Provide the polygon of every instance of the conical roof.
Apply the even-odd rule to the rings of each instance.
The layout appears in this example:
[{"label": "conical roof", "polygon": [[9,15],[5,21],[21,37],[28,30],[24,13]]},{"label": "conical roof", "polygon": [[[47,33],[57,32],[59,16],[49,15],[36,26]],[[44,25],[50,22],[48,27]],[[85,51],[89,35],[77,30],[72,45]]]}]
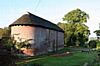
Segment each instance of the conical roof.
[{"label": "conical roof", "polygon": [[12,27],[11,26],[21,25],[25,25],[34,26],[46,28],[59,31],[62,32],[64,32],[62,29],[55,24],[50,22],[50,21],[44,19],[32,14],[28,12],[28,14],[25,14],[18,19],[13,23],[8,26]]}]

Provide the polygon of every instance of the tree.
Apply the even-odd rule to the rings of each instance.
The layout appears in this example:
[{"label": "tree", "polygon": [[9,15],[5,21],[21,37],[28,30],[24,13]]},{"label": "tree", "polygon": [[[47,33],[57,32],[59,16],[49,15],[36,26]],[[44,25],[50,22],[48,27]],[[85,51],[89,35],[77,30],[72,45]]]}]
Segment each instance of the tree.
[{"label": "tree", "polygon": [[100,34],[100,30],[95,30],[94,33],[96,33],[97,38],[99,39]]},{"label": "tree", "polygon": [[[16,56],[12,53],[11,48],[14,48],[14,45],[12,39],[9,37],[2,37],[0,40],[0,65],[5,66],[15,66],[15,64]],[[14,52],[14,49],[13,50]]]},{"label": "tree", "polygon": [[92,48],[96,48],[97,42],[96,40],[92,40],[90,41],[89,42],[89,47]]},{"label": "tree", "polygon": [[33,40],[32,39],[28,39],[28,40],[17,42],[16,41],[15,47],[16,45],[17,49],[21,50],[21,48],[26,48],[27,49],[31,48],[31,44],[28,42]]},{"label": "tree", "polygon": [[97,46],[96,44],[97,47],[95,48],[99,49],[100,47],[100,30],[95,30],[94,33],[96,33],[97,39]]},{"label": "tree", "polygon": [[11,32],[11,28],[9,27],[4,27],[3,30],[3,35],[1,36],[6,37],[10,37]]},{"label": "tree", "polygon": [[10,37],[10,31],[11,31],[10,27],[3,27],[5,28],[0,28],[0,38],[5,37]]},{"label": "tree", "polygon": [[63,21],[66,21],[70,23],[82,23],[87,22],[87,20],[89,17],[89,15],[83,11],[81,11],[81,10],[77,8],[76,10],[73,10],[66,14],[65,15],[63,19]]},{"label": "tree", "polygon": [[3,29],[1,27],[0,29],[0,38],[2,38],[3,33]]},{"label": "tree", "polygon": [[59,25],[65,32],[64,36],[65,35],[64,39],[65,37],[65,44],[67,44],[67,46],[74,46],[72,45],[77,46],[81,45],[79,46],[83,45],[87,40],[88,42],[88,37],[90,33],[88,26],[87,26],[83,23],[87,22],[87,20],[89,17],[89,15],[85,13],[86,12],[79,10],[81,9],[77,9],[72,11],[67,14],[66,13],[63,19],[63,21],[66,21],[66,23],[58,23],[58,27]]}]

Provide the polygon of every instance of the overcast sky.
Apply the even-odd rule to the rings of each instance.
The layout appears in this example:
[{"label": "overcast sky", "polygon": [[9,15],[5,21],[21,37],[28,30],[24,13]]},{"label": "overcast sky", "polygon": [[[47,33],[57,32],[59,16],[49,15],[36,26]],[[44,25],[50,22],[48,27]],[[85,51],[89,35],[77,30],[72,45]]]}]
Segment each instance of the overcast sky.
[{"label": "overcast sky", "polygon": [[87,12],[85,13],[89,14],[90,18],[87,23],[87,26],[88,24],[90,31],[91,29],[91,36],[95,36],[95,34],[93,34],[93,30],[94,31],[97,29],[99,29],[100,15],[100,0],[0,0],[0,27],[5,27],[12,23],[21,16],[27,11],[28,11],[36,15],[46,19],[52,22],[57,24],[58,22],[62,22],[62,20],[63,16],[69,12],[70,11],[74,9],[80,8],[81,10]]}]

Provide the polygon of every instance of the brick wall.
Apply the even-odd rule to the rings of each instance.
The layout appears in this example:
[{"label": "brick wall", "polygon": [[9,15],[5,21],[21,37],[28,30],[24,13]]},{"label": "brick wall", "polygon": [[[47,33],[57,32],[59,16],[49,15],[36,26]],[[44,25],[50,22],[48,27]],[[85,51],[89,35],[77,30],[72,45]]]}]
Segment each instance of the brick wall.
[{"label": "brick wall", "polygon": [[[25,54],[30,55],[34,55],[35,54],[36,55],[45,54],[43,53],[48,53],[50,51],[56,50],[55,51],[58,49],[62,49],[64,46],[64,33],[53,30],[43,28],[39,27],[25,26],[15,26],[11,27],[11,36],[14,36],[14,39],[18,41],[18,42],[30,39],[32,39],[34,40],[29,42],[32,43],[32,49],[31,51],[31,49],[27,49],[29,50],[25,49],[24,52]],[[32,54],[32,50],[33,50],[33,52]],[[34,51],[35,50],[36,48],[36,51]]]}]

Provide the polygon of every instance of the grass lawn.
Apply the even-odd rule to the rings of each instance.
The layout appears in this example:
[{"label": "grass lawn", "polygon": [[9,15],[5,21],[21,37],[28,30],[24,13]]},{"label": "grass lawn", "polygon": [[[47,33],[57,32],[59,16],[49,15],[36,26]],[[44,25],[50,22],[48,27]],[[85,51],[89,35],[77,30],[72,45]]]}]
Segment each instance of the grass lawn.
[{"label": "grass lawn", "polygon": [[40,64],[42,66],[42,65],[45,66],[82,66],[85,64],[83,63],[90,62],[94,59],[95,59],[95,52],[93,53],[79,52],[74,52],[72,55],[68,56],[58,57],[48,56],[44,56],[39,58],[31,59],[21,62],[16,63],[19,65],[17,66],[35,66],[32,64],[37,63],[35,64]]}]

